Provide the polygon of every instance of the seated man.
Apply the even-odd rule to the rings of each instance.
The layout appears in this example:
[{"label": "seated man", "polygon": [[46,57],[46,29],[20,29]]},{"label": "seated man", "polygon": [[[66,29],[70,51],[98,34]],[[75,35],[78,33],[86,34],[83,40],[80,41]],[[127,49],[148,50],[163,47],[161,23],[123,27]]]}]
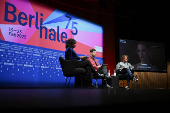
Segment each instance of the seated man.
[{"label": "seated man", "polygon": [[127,75],[126,76],[127,82],[127,86],[124,88],[129,89],[130,81],[131,78],[133,78],[133,82],[137,81],[139,80],[135,77],[137,76],[134,76],[132,71],[131,70],[135,67],[129,63],[128,62],[128,56],[126,55],[122,55],[121,59],[121,63],[120,61],[116,66],[116,71],[118,71],[118,73],[123,74]]},{"label": "seated man", "polygon": [[[107,74],[107,67],[102,65],[99,65],[98,60],[94,58],[96,54],[96,50],[94,49],[90,49],[90,57],[86,60],[89,60],[94,68],[95,68],[95,71],[100,74]],[[103,78],[107,88],[114,88],[112,87],[107,84],[107,80],[112,78],[109,76],[104,76]]]}]

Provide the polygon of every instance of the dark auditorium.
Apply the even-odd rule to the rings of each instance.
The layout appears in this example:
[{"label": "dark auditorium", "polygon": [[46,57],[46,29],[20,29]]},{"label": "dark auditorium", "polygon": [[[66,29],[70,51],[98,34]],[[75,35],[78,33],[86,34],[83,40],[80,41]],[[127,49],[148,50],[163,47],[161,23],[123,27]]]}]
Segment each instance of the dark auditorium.
[{"label": "dark auditorium", "polygon": [[134,112],[152,110],[152,111],[165,110],[169,110],[168,105],[170,98],[170,45],[168,39],[169,35],[167,31],[168,26],[168,3],[164,1],[125,0],[0,0],[0,52],[0,111],[15,111],[19,110],[26,111],[69,111],[67,112],[76,111],[81,112],[82,110],[95,111],[105,110],[106,113],[109,110],[113,112],[117,111],[121,112],[126,111]]}]

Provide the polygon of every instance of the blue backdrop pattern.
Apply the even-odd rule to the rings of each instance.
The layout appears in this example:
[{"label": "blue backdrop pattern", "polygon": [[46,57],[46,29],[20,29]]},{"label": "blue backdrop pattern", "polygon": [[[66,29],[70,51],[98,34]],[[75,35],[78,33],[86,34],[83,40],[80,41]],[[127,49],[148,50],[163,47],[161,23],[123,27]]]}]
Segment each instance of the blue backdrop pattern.
[{"label": "blue backdrop pattern", "polygon": [[[61,67],[59,60],[59,56],[63,57],[64,59],[65,55],[65,52],[63,51],[49,49],[35,46],[27,45],[16,43],[4,41],[0,40],[0,87],[63,87],[66,79],[63,75]],[[72,87],[74,87],[74,81],[75,83],[74,76],[71,80],[70,85]],[[97,58],[100,64],[104,63],[102,58]],[[101,80],[99,80],[98,82],[100,86],[101,84]]]}]

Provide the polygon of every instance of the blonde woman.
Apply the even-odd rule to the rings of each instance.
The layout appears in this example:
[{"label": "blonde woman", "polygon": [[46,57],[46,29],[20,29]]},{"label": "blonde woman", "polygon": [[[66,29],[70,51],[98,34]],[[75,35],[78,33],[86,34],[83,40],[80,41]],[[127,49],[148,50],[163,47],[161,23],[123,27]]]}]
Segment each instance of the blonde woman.
[{"label": "blonde woman", "polygon": [[158,71],[157,67],[151,64],[150,61],[150,57],[149,59],[150,53],[150,49],[148,45],[142,42],[139,42],[137,48],[138,55],[140,59],[140,62],[136,64],[134,64],[134,70],[138,70],[151,71]]}]

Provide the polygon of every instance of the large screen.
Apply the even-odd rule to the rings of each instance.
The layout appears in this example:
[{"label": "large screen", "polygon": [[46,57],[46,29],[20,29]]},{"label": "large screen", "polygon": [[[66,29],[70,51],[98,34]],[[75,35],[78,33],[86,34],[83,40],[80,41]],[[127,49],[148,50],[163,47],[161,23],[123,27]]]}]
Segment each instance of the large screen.
[{"label": "large screen", "polygon": [[[80,56],[85,55],[90,55],[90,49],[95,48],[97,52],[96,57],[101,65],[103,62],[103,30],[102,26],[96,24],[73,15],[63,11],[56,9],[50,7],[45,5],[38,2],[26,0],[0,0],[0,57],[0,86],[3,87],[52,87],[60,87],[64,86],[65,79],[66,79],[63,75],[61,67],[59,60],[59,56],[65,57],[65,44],[68,39],[71,38],[75,39],[77,41],[77,45],[75,49],[74,49]],[[71,79],[70,85],[74,85],[74,79]]]},{"label": "large screen", "polygon": [[166,72],[167,70],[166,60],[165,55],[165,43],[151,42],[140,41],[124,39],[119,39],[119,52],[120,60],[122,55],[128,55],[129,59],[128,62],[132,64],[134,66],[134,70],[136,71],[140,71],[157,72]]}]

